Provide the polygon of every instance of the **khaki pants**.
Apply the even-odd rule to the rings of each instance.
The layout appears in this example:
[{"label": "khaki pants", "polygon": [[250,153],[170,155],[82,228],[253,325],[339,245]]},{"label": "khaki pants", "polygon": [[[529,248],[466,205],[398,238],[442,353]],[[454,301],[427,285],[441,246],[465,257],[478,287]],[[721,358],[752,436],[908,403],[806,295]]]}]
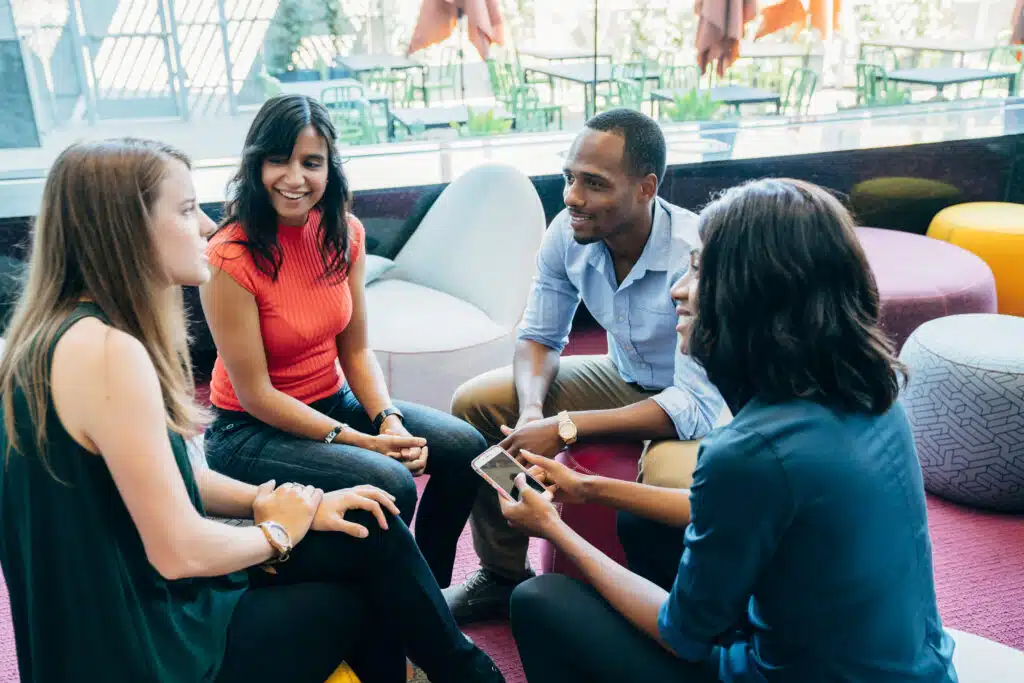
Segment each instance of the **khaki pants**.
[{"label": "khaki pants", "polygon": [[[551,416],[563,410],[574,411],[610,409],[630,405],[655,395],[655,391],[645,391],[623,381],[609,356],[568,356],[561,359],[559,370],[545,400],[544,415]],[[468,381],[456,391],[452,404],[452,413],[476,427],[491,445],[502,441],[501,425],[514,426],[518,419],[518,403],[511,365],[481,375]],[[501,512],[497,497],[490,487],[481,487],[471,518],[474,546],[483,567],[509,579],[518,580],[530,571],[527,555],[528,537],[508,526]],[[652,485],[688,488],[696,463],[697,441],[664,441],[650,445],[639,463],[641,480]]]}]

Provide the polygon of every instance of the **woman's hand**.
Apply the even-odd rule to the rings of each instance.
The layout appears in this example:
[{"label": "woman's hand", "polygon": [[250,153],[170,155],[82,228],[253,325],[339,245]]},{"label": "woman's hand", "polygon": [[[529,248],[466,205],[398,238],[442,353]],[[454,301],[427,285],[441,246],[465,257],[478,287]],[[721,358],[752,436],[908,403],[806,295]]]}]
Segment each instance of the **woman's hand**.
[{"label": "woman's hand", "polygon": [[515,478],[515,485],[519,492],[520,498],[518,502],[510,501],[503,496],[499,496],[502,512],[505,518],[511,525],[533,536],[549,538],[560,525],[564,524],[552,502],[552,495],[550,491],[546,491],[542,494],[531,488],[526,482],[526,475],[521,473]]},{"label": "woman's hand", "polygon": [[[417,448],[410,448],[401,450],[401,460],[415,477],[423,474],[427,463],[428,449],[423,439],[424,446]],[[411,435],[400,420],[386,423],[381,433],[382,435],[409,438],[416,438]]]},{"label": "woman's hand", "polygon": [[294,483],[287,483],[275,488],[275,481],[271,480],[259,486],[253,504],[253,515],[256,525],[265,521],[273,521],[281,525],[288,533],[294,547],[302,540],[308,531],[323,497],[323,491],[312,486],[305,486]]},{"label": "woman's hand", "polygon": [[371,435],[352,430],[343,431],[335,440],[376,452],[400,461],[416,476],[422,474],[426,464],[427,456],[426,440],[421,437],[414,437],[402,428],[400,432],[393,427],[378,435]]},{"label": "woman's hand", "polygon": [[395,497],[388,493],[371,485],[363,485],[325,493],[312,522],[312,528],[317,531],[333,531],[342,532],[357,538],[366,538],[370,532],[364,526],[345,520],[344,515],[348,510],[357,509],[370,511],[376,519],[381,529],[388,530],[388,524],[385,509],[397,518],[400,512],[394,503]]},{"label": "woman's hand", "polygon": [[585,485],[588,477],[554,460],[540,456],[526,450],[520,450],[520,458],[527,464],[531,466],[527,469],[538,481],[546,486],[553,496],[553,500],[560,503],[581,504],[587,502]]},{"label": "woman's hand", "polygon": [[365,447],[401,461],[414,476],[419,476],[423,474],[427,463],[428,451],[425,439],[411,435],[400,420],[387,420],[380,435],[367,437],[373,441],[371,445]]}]

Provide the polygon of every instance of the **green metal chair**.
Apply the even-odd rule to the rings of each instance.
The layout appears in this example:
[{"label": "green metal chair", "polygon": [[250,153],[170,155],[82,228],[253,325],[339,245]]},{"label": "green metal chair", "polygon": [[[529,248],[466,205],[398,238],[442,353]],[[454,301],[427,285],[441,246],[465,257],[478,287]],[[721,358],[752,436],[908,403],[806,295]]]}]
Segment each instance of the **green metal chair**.
[{"label": "green metal chair", "polygon": [[379,127],[373,119],[373,114],[369,103],[365,98],[365,91],[361,85],[326,87],[321,93],[320,99],[330,114],[332,122],[337,129],[339,142],[354,144],[374,143],[379,141]]},{"label": "green metal chair", "polygon": [[459,78],[459,61],[457,49],[450,47],[444,47],[441,53],[441,63],[436,78],[431,78],[428,73],[424,86],[432,102],[435,92],[440,102],[445,100],[444,94],[450,91],[453,99],[458,98]]},{"label": "green metal chair", "polygon": [[862,62],[857,62],[856,67],[856,76],[857,80],[856,93],[856,105],[881,106],[903,104],[910,101],[911,97],[909,90],[893,87],[889,81],[887,71],[877,64]]},{"label": "green metal chair", "polygon": [[894,71],[902,68],[902,64],[895,51],[891,48],[887,47],[861,46],[859,53],[859,62],[863,62],[878,65],[887,72]]},{"label": "green metal chair", "polygon": [[521,77],[521,71],[513,64],[503,60],[491,58],[487,60],[488,73],[493,95],[497,101],[508,107],[512,107],[513,91],[518,87],[525,84]]},{"label": "green metal chair", "polygon": [[782,111],[787,113],[804,114],[808,111],[818,80],[818,74],[808,69],[801,68],[794,70],[791,74],[782,98],[781,107]]},{"label": "green metal chair", "polygon": [[544,105],[540,103],[540,97],[532,85],[521,85],[513,88],[510,102],[511,110],[515,117],[515,127],[517,132],[530,132],[549,131],[553,122],[557,122],[557,129],[561,130],[563,126],[563,108],[559,105]]},{"label": "green metal chair", "polygon": [[390,101],[405,103],[409,97],[409,78],[407,70],[380,69],[370,72],[363,77],[364,82],[372,92],[389,97]]},{"label": "green metal chair", "polygon": [[690,90],[699,87],[700,79],[700,71],[698,66],[697,65],[672,66],[665,68],[662,72],[662,87],[665,88]]},{"label": "green metal chair", "polygon": [[[990,70],[1014,70],[1018,71],[1014,92],[1007,92],[1008,97],[1016,96],[1020,93],[1021,81],[1024,76],[1024,45],[1002,45],[992,49],[989,53],[986,68]],[[984,93],[986,86],[994,84],[982,81],[979,92],[979,97]]]},{"label": "green metal chair", "polygon": [[857,62],[855,67],[856,77],[856,104],[872,104],[880,99],[879,95],[888,88],[887,70],[878,64],[867,62]]},{"label": "green metal chair", "polygon": [[622,107],[642,111],[645,100],[644,91],[638,82],[621,78],[617,78],[610,82],[611,92],[604,99],[603,110]]}]

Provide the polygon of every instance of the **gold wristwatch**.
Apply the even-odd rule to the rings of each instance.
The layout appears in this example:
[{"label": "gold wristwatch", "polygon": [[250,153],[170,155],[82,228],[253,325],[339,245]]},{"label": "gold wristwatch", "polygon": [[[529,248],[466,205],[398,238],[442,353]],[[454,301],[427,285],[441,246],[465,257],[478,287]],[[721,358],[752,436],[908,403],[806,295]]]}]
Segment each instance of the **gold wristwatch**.
[{"label": "gold wristwatch", "polygon": [[568,411],[563,411],[557,414],[558,420],[558,434],[566,446],[572,445],[576,442],[578,434],[577,427],[569,415]]},{"label": "gold wristwatch", "polygon": [[287,561],[293,548],[293,543],[289,533],[281,524],[273,521],[265,521],[256,525],[264,534],[268,542],[276,553],[275,557],[268,561],[268,565]]}]

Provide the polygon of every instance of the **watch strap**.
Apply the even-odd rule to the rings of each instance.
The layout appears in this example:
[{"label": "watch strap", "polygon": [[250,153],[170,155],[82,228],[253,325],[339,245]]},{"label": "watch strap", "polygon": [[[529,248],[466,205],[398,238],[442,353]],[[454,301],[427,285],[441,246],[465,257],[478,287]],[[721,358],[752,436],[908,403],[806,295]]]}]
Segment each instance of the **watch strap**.
[{"label": "watch strap", "polygon": [[399,409],[393,406],[391,406],[381,411],[373,420],[374,429],[379,433],[385,419],[392,415],[396,415],[404,424],[404,416]]},{"label": "watch strap", "polygon": [[335,438],[343,431],[349,427],[345,423],[340,423],[333,428],[326,436],[324,439],[325,443],[329,444],[333,443]]}]

